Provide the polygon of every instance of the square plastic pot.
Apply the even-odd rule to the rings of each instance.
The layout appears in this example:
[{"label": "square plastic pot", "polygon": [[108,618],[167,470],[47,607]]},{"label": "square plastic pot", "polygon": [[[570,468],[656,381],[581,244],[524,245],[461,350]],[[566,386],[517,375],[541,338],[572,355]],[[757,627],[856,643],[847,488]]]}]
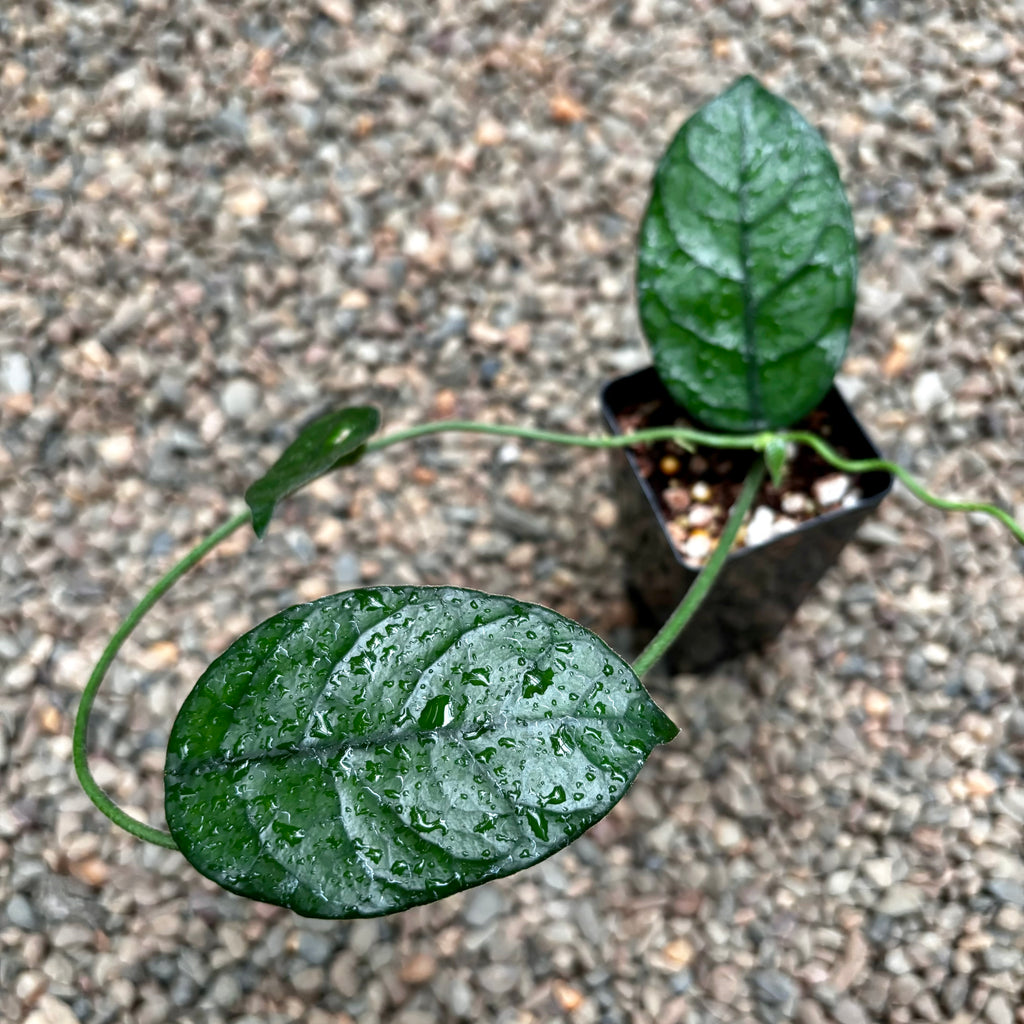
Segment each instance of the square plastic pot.
[{"label": "square plastic pot", "polygon": [[[731,553],[707,598],[667,655],[668,666],[677,671],[700,671],[739,654],[763,647],[781,632],[801,603],[835,561],[862,521],[877,507],[893,485],[891,473],[873,472],[858,477],[861,498],[850,506],[827,512],[772,540]],[[642,629],[656,629],[664,623],[698,575],[701,568],[686,563],[669,536],[666,522],[650,483],[639,471],[636,455],[627,448],[611,452],[619,507],[620,532],[627,566],[627,583]],[[606,383],[601,394],[602,413],[610,431],[619,435],[618,414],[653,401],[665,403],[668,423],[685,414],[675,405],[652,367]],[[830,426],[829,442],[852,458],[879,458],[879,453],[837,390],[833,387],[818,408]]]}]

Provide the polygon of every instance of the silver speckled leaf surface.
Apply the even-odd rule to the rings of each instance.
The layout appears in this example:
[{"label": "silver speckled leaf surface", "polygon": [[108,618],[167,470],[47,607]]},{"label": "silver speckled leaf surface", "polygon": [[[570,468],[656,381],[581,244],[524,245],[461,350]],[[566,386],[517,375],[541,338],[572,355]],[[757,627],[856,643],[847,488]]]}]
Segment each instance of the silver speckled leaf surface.
[{"label": "silver speckled leaf surface", "polygon": [[363,445],[379,428],[380,414],[374,407],[351,407],[326,414],[309,423],[263,476],[246,490],[245,499],[251,510],[253,529],[259,538],[264,536],[278,501],[333,469],[359,459]]},{"label": "silver speckled leaf surface", "polygon": [[789,104],[764,89],[754,78],[746,77],[696,112],[679,130],[657,168],[650,202],[641,228],[636,275],[640,317],[660,377],[677,402],[702,423],[717,429],[739,431],[780,428],[793,424],[814,407],[826,393],[844,356],[854,309],[857,271],[856,239],[849,207],[834,160],[819,133]]},{"label": "silver speckled leaf surface", "polygon": [[349,591],[285,610],[241,637],[207,669],[188,696],[171,730],[165,773],[167,822],[179,847],[196,869],[234,892],[319,917],[377,916],[421,904],[534,864],[566,845],[606,814],[627,789],[653,747],[678,731],[650,699],[632,670],[593,633],[548,609],[509,598],[454,588],[381,587]]}]

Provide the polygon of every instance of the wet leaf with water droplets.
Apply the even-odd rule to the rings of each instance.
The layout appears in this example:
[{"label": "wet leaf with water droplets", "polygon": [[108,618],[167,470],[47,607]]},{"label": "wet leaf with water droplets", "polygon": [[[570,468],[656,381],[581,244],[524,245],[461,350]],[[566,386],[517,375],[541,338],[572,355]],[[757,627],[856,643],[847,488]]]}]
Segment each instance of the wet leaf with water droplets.
[{"label": "wet leaf with water droplets", "polygon": [[206,670],[185,702],[170,736],[165,776],[167,821],[178,846],[197,869],[231,891],[317,917],[377,916],[422,904],[532,865],[568,844],[607,813],[627,789],[655,745],[673,738],[677,729],[653,703],[628,664],[585,628],[537,605],[455,588],[382,587],[349,591],[280,612],[240,638]]},{"label": "wet leaf with water droplets", "polygon": [[252,525],[258,537],[263,538],[278,501],[333,469],[358,460],[363,444],[379,429],[380,414],[374,407],[353,407],[326,414],[306,426],[267,472],[246,490],[245,499],[252,512]]},{"label": "wet leaf with water droplets", "polygon": [[827,392],[844,355],[854,308],[857,270],[857,248],[851,214],[834,160],[818,132],[792,107],[747,76],[698,111],[681,127],[658,167],[639,242],[637,288],[640,315],[659,375],[674,398],[701,422],[717,429],[744,431],[788,427],[812,409]]}]

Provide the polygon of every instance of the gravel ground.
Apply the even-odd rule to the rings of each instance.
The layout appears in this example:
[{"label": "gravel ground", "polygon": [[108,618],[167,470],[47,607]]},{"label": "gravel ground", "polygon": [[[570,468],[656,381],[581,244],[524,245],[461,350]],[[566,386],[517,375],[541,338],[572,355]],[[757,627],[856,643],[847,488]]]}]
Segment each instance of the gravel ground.
[{"label": "gravel ground", "polygon": [[[863,255],[858,323],[841,384],[879,444],[940,491],[997,500],[1024,517],[1024,199],[1024,9],[1017,0],[900,4],[878,0],[622,0],[352,2],[53,1],[7,5],[0,15],[0,660],[0,1020],[38,1024],[125,1022],[598,1022],[1024,1022],[1024,563],[1008,536],[985,521],[924,511],[897,490],[773,648],[699,677],[656,678],[654,690],[683,731],[653,756],[631,795],[573,848],[526,873],[397,917],[362,923],[313,922],[215,890],[174,854],[116,833],[78,790],[71,773],[70,719],[91,665],[122,616],[157,574],[236,507],[243,488],[307,416],[343,402],[379,403],[390,427],[455,415],[596,431],[599,382],[646,362],[630,292],[635,234],[654,161],[684,116],[746,70],[786,96],[828,135],[851,195]],[[545,602],[631,649],[606,458],[526,445],[448,438],[384,452],[290,502],[262,545],[239,534],[175,590],[124,650],[98,703],[92,738],[96,776],[120,802],[159,824],[163,749],[171,716],[200,671],[238,633],[285,605],[362,583],[454,583]]]}]

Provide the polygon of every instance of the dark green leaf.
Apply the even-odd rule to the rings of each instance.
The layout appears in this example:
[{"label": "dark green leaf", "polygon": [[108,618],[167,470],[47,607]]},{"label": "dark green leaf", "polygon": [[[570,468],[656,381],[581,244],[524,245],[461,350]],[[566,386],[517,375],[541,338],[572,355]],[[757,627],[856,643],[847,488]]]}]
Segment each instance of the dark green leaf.
[{"label": "dark green leaf", "polygon": [[263,538],[278,501],[335,468],[352,463],[359,458],[365,441],[377,431],[380,421],[379,411],[371,407],[353,407],[330,413],[317,419],[304,428],[296,439],[282,454],[266,474],[247,489],[245,499],[252,512],[252,525],[258,537]]},{"label": "dark green leaf", "polygon": [[844,355],[854,308],[857,269],[856,242],[849,208],[835,164],[821,136],[788,104],[747,76],[693,115],[680,129],[659,165],[639,242],[637,285],[640,314],[659,374],[673,397],[698,420],[717,429],[747,431],[788,426],[813,409],[827,391]]},{"label": "dark green leaf", "polygon": [[771,437],[768,441],[763,452],[765,463],[774,487],[779,488],[783,484],[788,456],[786,442],[778,437]]},{"label": "dark green leaf", "polygon": [[167,822],[180,849],[198,870],[232,891],[318,917],[376,916],[418,905],[530,866],[568,844],[607,813],[628,787],[653,747],[678,731],[650,699],[630,667],[590,631],[544,607],[464,589],[403,587],[354,590],[288,609],[243,636],[207,669],[187,699],[171,731],[165,776]]}]

